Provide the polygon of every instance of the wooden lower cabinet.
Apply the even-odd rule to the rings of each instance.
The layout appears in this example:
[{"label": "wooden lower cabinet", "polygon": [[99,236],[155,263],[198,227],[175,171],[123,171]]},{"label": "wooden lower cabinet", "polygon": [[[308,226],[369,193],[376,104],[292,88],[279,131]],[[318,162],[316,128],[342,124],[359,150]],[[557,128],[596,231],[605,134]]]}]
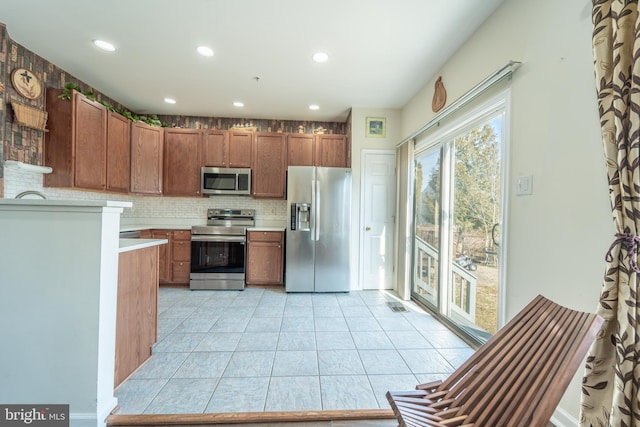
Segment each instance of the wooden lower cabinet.
[{"label": "wooden lower cabinet", "polygon": [[191,234],[190,230],[176,230],[154,229],[151,236],[155,239],[167,239],[169,244],[161,246],[159,260],[160,278],[159,283],[162,285],[188,285],[190,280],[191,240]]},{"label": "wooden lower cabinet", "polygon": [[157,339],[158,289],[158,259],[159,249],[165,245],[161,245],[119,253],[116,326],[115,367],[114,388],[120,384],[144,362],[151,356],[151,348]]},{"label": "wooden lower cabinet", "polygon": [[284,238],[284,231],[248,231],[247,236],[247,255],[246,278],[245,280],[247,285],[283,285]]},{"label": "wooden lower cabinet", "polygon": [[172,249],[172,282],[179,284],[188,284],[190,280],[191,240],[190,242],[191,236],[190,231],[175,231],[173,236]]}]

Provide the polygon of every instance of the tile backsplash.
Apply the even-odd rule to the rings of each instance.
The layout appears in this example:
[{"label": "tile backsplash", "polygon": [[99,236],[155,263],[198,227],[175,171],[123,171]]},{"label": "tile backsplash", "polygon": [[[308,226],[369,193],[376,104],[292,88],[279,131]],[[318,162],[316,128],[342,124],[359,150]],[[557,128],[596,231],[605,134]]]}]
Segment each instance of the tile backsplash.
[{"label": "tile backsplash", "polygon": [[121,221],[122,225],[132,225],[183,226],[200,225],[206,223],[206,211],[210,208],[243,208],[256,210],[256,225],[265,226],[284,227],[286,223],[286,200],[265,200],[239,196],[216,196],[209,198],[191,198],[129,195],[110,193],[104,193],[56,188],[43,187],[43,175],[13,168],[5,168],[5,198],[12,198],[24,191],[32,190],[42,192],[48,199],[61,200],[111,200],[132,202],[133,207],[124,210]]}]

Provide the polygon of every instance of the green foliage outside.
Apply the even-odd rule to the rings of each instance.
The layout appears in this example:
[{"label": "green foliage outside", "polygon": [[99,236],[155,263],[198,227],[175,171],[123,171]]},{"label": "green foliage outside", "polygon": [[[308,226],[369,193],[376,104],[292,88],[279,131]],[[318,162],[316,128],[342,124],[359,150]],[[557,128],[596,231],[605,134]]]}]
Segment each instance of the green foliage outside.
[{"label": "green foliage outside", "polygon": [[[456,138],[454,142],[455,162],[454,169],[454,240],[457,244],[455,251],[459,253],[467,252],[474,257],[480,257],[482,250],[492,247],[491,233],[493,225],[497,223],[500,217],[500,197],[501,191],[500,182],[499,141],[494,129],[489,123],[469,131],[462,136]],[[422,189],[425,177],[422,162],[416,162],[415,176],[416,192],[415,196],[416,222],[417,226],[439,226],[441,187],[441,163],[439,162],[430,170],[425,172],[428,174],[426,187]],[[435,247],[436,242],[424,239]]]},{"label": "green foliage outside", "polygon": [[487,124],[473,129],[464,135],[455,139],[455,175],[454,206],[455,225],[463,244],[463,250],[467,249],[464,245],[464,239],[468,234],[475,235],[481,233],[484,238],[484,248],[490,248],[492,244],[491,233],[493,225],[498,222],[500,215],[500,171],[498,138],[492,126]]}]

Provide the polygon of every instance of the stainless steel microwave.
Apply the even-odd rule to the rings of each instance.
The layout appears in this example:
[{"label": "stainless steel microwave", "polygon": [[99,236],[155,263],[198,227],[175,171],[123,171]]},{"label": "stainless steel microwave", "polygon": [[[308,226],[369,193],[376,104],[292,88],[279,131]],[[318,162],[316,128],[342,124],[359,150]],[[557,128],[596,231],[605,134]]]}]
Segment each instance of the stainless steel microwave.
[{"label": "stainless steel microwave", "polygon": [[203,195],[251,195],[251,168],[227,168],[201,167],[201,190]]}]

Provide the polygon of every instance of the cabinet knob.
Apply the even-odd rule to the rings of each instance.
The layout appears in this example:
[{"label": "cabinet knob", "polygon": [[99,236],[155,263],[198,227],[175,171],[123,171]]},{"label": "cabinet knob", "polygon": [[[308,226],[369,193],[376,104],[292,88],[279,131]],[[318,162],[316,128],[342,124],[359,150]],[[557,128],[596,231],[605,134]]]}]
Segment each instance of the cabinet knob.
[{"label": "cabinet knob", "polygon": [[365,229],[365,231],[370,231],[371,229],[371,227],[367,226]]}]

